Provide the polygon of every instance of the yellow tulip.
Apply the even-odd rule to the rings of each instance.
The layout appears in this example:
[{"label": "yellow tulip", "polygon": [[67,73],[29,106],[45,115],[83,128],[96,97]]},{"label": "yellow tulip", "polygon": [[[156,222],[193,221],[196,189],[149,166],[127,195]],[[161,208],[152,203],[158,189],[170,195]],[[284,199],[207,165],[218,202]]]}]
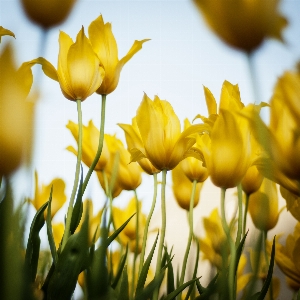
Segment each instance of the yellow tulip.
[{"label": "yellow tulip", "polygon": [[58,249],[64,233],[65,227],[63,223],[56,223],[52,225],[52,228],[53,236],[56,248]]},{"label": "yellow tulip", "polygon": [[[126,124],[118,124],[124,131],[128,150],[130,153],[130,150],[135,148],[139,149],[143,149],[143,144],[137,124],[136,119],[137,118],[133,118],[132,121],[132,125]],[[155,174],[160,172],[160,170],[156,169],[152,164],[147,158],[143,158],[138,161],[138,162],[142,169],[147,173],[151,175]]]},{"label": "yellow tulip", "polygon": [[288,235],[285,246],[284,246],[276,242],[276,251],[275,260],[282,272],[286,275],[287,283],[294,291],[298,291],[300,287],[300,263],[298,258],[300,249],[300,223],[297,223],[294,230],[294,233]]},{"label": "yellow tulip", "polygon": [[15,36],[13,32],[1,26],[0,27],[0,43],[1,41],[2,36],[6,36],[7,35],[11,36],[15,38]]},{"label": "yellow tulip", "polygon": [[[89,167],[90,167],[95,157],[98,148],[99,138],[100,133],[91,120],[87,126],[83,126],[83,132],[82,155],[82,161]],[[104,169],[109,159],[109,153],[107,145],[104,139],[103,145],[102,152],[99,160],[94,170],[96,171],[100,171]],[[66,125],[66,126],[71,132],[76,141],[78,142],[78,125],[71,121]],[[66,149],[73,153],[77,156],[77,151],[72,146],[68,146]]]},{"label": "yellow tulip", "polygon": [[287,211],[289,211],[295,219],[299,221],[300,223],[300,196],[293,193],[281,186],[280,187],[280,192],[282,196],[286,201],[286,205]]},{"label": "yellow tulip", "polygon": [[[35,174],[35,192],[34,199],[30,199],[30,204],[31,202],[37,211],[43,204],[49,200],[50,193],[52,186],[53,188],[51,207],[51,218],[53,218],[57,211],[63,206],[66,201],[65,186],[65,184],[63,180],[58,178],[53,179],[48,185],[44,185],[44,183],[41,187],[39,186],[38,175],[36,171]],[[45,212],[45,218],[47,215],[47,209]]]},{"label": "yellow tulip", "polygon": [[[113,218],[116,228],[118,228],[134,214],[139,210],[139,231],[140,235],[139,240],[138,254],[141,252],[142,244],[142,233],[144,232],[144,228],[146,223],[146,216],[141,212],[142,207],[142,203],[139,201],[138,209],[136,206],[136,199],[132,198],[125,209],[121,209],[114,206],[112,211],[113,215]],[[135,252],[136,242],[136,215],[134,215],[124,229],[119,235],[122,245],[125,246],[129,243],[129,248],[131,252]]]},{"label": "yellow tulip", "polygon": [[200,159],[201,157],[196,148],[192,148],[196,141],[195,138],[190,136],[198,132],[211,129],[209,125],[203,124],[194,125],[181,132],[180,122],[171,105],[165,100],[160,100],[156,95],[153,102],[145,93],[141,104],[137,111],[136,119],[142,142],[142,144],[136,143],[135,147],[129,150],[131,154],[131,161],[138,161],[147,157],[154,167],[159,170],[171,170],[183,159],[190,156],[196,157]]},{"label": "yellow tulip", "polygon": [[235,0],[231,1],[223,0],[193,0],[197,7],[203,15],[209,27],[225,42],[232,47],[237,48],[246,52],[251,52],[257,48],[267,37],[275,38],[282,41],[282,29],[287,25],[287,21],[278,11],[279,0]]},{"label": "yellow tulip", "polygon": [[266,178],[264,178],[262,183],[260,189],[254,193],[251,194],[249,198],[249,203],[248,210],[250,214],[255,227],[261,230],[268,231],[275,227],[277,223],[280,212],[278,210],[278,195],[276,185],[275,183]]},{"label": "yellow tulip", "polygon": [[63,95],[68,99],[74,101],[79,100],[83,101],[97,90],[101,84],[104,76],[104,69],[100,66],[101,62],[94,51],[90,42],[84,33],[84,28],[82,27],[77,36],[75,44],[71,37],[62,31],[60,31],[59,40],[59,47],[60,47],[58,59],[58,69],[56,70],[52,64],[42,57],[35,59],[30,62],[32,65],[37,64],[41,64],[45,74],[52,79],[59,82]]},{"label": "yellow tulip", "polygon": [[121,71],[124,65],[141,49],[144,42],[149,41],[149,39],[145,39],[141,41],[135,41],[133,45],[127,54],[120,60],[118,58],[118,50],[116,41],[112,32],[110,23],[104,23],[102,16],[101,15],[91,23],[88,29],[89,34],[89,38],[91,42],[95,52],[96,52],[105,70],[105,76],[102,84],[97,91],[98,94],[109,94],[115,90],[118,84]]},{"label": "yellow tulip", "polygon": [[29,66],[25,63],[17,70],[14,65],[13,56],[13,52],[10,46],[6,46],[2,52],[0,58],[0,145],[0,175],[8,176],[9,175],[18,168],[24,158],[28,161],[30,159],[33,130],[34,106],[33,101],[26,100],[28,95],[33,81],[31,70]]},{"label": "yellow tulip", "polygon": [[[172,175],[173,185],[172,187],[175,198],[180,207],[188,211],[189,211],[193,184],[192,183],[183,172],[181,164],[178,164],[172,171]],[[203,182],[200,182],[196,184],[196,188],[194,202],[194,208],[198,205],[200,197],[200,193],[203,186]]]},{"label": "yellow tulip", "polygon": [[24,10],[30,20],[35,23],[46,29],[51,27],[56,26],[63,22],[68,16],[74,5],[77,0],[64,0],[63,2],[59,0],[23,0],[21,1]]},{"label": "yellow tulip", "polygon": [[249,195],[257,191],[260,187],[263,180],[263,177],[261,173],[260,173],[255,165],[249,167],[241,182],[241,185],[244,192],[248,195]]}]

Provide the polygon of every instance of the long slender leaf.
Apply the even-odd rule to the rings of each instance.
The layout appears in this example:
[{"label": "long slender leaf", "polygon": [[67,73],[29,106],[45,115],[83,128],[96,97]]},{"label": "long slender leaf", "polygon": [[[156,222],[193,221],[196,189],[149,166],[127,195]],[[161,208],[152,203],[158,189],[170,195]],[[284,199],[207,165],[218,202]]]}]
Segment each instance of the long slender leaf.
[{"label": "long slender leaf", "polygon": [[149,269],[153,256],[156,246],[159,234],[158,233],[154,242],[150,252],[144,264],[139,277],[136,289],[136,293],[140,292],[138,291],[142,289],[143,289],[146,281]]},{"label": "long slender leaf", "polygon": [[111,286],[114,290],[118,284],[121,277],[123,273],[123,269],[124,269],[127,258],[128,252],[128,246],[127,244],[125,254],[122,256],[117,273]]},{"label": "long slender leaf", "polygon": [[115,231],[112,235],[107,238],[107,248],[111,243],[111,242],[115,240],[115,239],[123,229],[124,229],[131,219],[135,214],[133,214],[126,222]]},{"label": "long slender leaf", "polygon": [[122,277],[119,291],[118,300],[129,300],[129,284],[127,271],[127,267],[126,264],[122,271]]},{"label": "long slender leaf", "polygon": [[28,268],[30,275],[31,281],[34,282],[36,275],[39,255],[40,245],[40,240],[39,233],[45,222],[44,217],[44,212],[47,206],[48,206],[48,202],[46,202],[37,212],[31,224],[29,236],[27,244],[25,259],[25,263]]},{"label": "long slender leaf", "polygon": [[168,300],[175,299],[175,297],[187,287],[196,281],[199,278],[194,278],[196,279],[193,279],[183,284],[176,289],[176,290],[169,294],[167,296],[164,300]]},{"label": "long slender leaf", "polygon": [[48,242],[49,242],[51,253],[54,264],[55,266],[57,262],[57,255],[56,248],[53,235],[51,221],[51,205],[52,201],[53,185],[51,188],[48,204],[47,217],[46,221],[47,229]]},{"label": "long slender leaf", "polygon": [[236,251],[236,255],[235,268],[235,275],[237,272],[239,262],[243,249],[246,238],[248,234],[249,230],[248,230],[239,244]]},{"label": "long slender leaf", "polygon": [[255,294],[251,299],[259,300],[263,300],[265,297],[268,291],[269,287],[271,283],[273,271],[275,255],[275,236],[274,236],[271,255],[270,262],[268,270],[267,277],[260,292]]},{"label": "long slender leaf", "polygon": [[[169,263],[167,269],[167,294],[168,294],[172,293],[175,289],[174,278],[174,272],[172,263]],[[165,249],[167,256],[167,258],[170,262],[171,258],[170,256],[172,252],[172,248],[169,256],[167,249]]]}]

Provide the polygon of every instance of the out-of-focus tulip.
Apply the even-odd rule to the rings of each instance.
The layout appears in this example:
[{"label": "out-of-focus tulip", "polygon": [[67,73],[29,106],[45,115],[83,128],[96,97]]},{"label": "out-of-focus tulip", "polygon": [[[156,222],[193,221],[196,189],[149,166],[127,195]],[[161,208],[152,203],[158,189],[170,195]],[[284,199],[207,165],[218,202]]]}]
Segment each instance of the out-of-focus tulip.
[{"label": "out-of-focus tulip", "polygon": [[300,287],[300,265],[298,257],[299,257],[300,245],[300,223],[297,223],[294,230],[294,234],[289,234],[286,240],[286,245],[284,246],[276,242],[276,251],[275,260],[282,272],[286,275],[286,279],[287,283],[294,291],[298,291]]},{"label": "out-of-focus tulip", "polygon": [[21,1],[24,10],[31,21],[46,29],[56,26],[66,20],[72,9],[76,1],[77,0],[64,0],[63,2],[59,0],[23,0]]},{"label": "out-of-focus tulip", "polygon": [[53,236],[56,248],[58,249],[64,233],[65,227],[63,223],[54,223],[56,224],[52,224],[52,228]]},{"label": "out-of-focus tulip", "polygon": [[286,201],[286,205],[287,211],[289,211],[295,219],[299,221],[300,223],[300,196],[298,195],[293,194],[293,193],[281,186],[280,187],[280,192],[282,196]]},{"label": "out-of-focus tulip", "polygon": [[0,56],[0,142],[0,176],[7,176],[17,169],[21,163],[23,159],[30,160],[33,129],[34,103],[27,99],[33,80],[30,67],[25,63],[17,70],[14,65],[13,58],[13,52],[10,46],[6,46]]},{"label": "out-of-focus tulip", "polygon": [[[63,180],[58,178],[53,179],[48,185],[44,185],[44,183],[41,187],[39,186],[38,175],[36,171],[35,176],[35,193],[34,198],[29,200],[31,202],[37,211],[43,204],[49,200],[49,199],[51,188],[53,188],[52,196],[51,209],[51,218],[53,218],[57,211],[63,206],[66,201],[67,198],[65,192],[65,184]],[[47,215],[47,208],[45,212],[45,218]]]},{"label": "out-of-focus tulip", "polygon": [[246,0],[236,0],[232,1],[222,0],[193,0],[197,7],[203,15],[208,25],[224,42],[233,47],[246,52],[251,52],[257,48],[267,37],[275,38],[282,41],[282,29],[287,25],[287,21],[278,11],[279,0],[254,0],[250,1]]},{"label": "out-of-focus tulip", "polygon": [[117,172],[114,185],[112,188],[112,194],[113,198],[118,196],[122,190],[135,190],[141,183],[141,169],[139,165],[134,162],[130,163],[130,155],[128,151],[124,147],[123,143],[113,135],[108,135],[106,134],[104,138],[107,144],[110,155],[107,165],[105,167],[103,172],[97,172],[98,177],[101,185],[105,191],[105,180],[103,174],[104,172],[107,179],[108,185],[109,185],[112,178],[114,165],[116,159],[119,159],[118,168],[117,166],[116,172]]},{"label": "out-of-focus tulip", "polygon": [[241,185],[244,192],[248,195],[249,195],[257,191],[260,187],[263,180],[263,177],[261,173],[260,173],[255,165],[251,166],[250,166],[247,171],[241,182]]},{"label": "out-of-focus tulip", "polygon": [[89,34],[89,38],[95,51],[99,58],[105,70],[105,76],[101,85],[96,92],[99,94],[109,94],[113,92],[116,88],[118,84],[120,76],[121,71],[124,65],[141,49],[144,42],[149,41],[149,38],[141,41],[135,41],[133,45],[127,54],[119,61],[118,54],[118,49],[116,41],[112,32],[110,23],[104,23],[102,16],[101,14],[99,17],[92,22],[89,26],[88,30]]},{"label": "out-of-focus tulip", "polygon": [[83,101],[97,90],[101,84],[104,76],[104,70],[99,59],[93,49],[89,39],[85,36],[83,26],[77,36],[75,44],[71,37],[62,31],[60,31],[59,40],[59,45],[60,47],[58,59],[58,69],[56,70],[52,64],[42,57],[32,60],[30,64],[41,64],[45,74],[52,79],[59,82],[63,95],[68,99],[74,101],[79,100]]},{"label": "out-of-focus tulip", "polygon": [[[118,124],[124,131],[128,150],[130,153],[130,150],[135,148],[139,149],[143,149],[143,144],[138,127],[136,122],[136,118],[132,118],[132,125],[126,124]],[[151,175],[155,174],[160,172],[160,170],[156,169],[152,164],[147,158],[143,158],[138,161],[138,162],[142,169],[147,173]]]},{"label": "out-of-focus tulip", "polygon": [[260,189],[254,193],[250,195],[249,199],[249,203],[248,210],[250,214],[255,227],[259,229],[264,231],[268,231],[275,227],[277,223],[280,212],[278,210],[278,195],[276,185],[275,183],[266,178],[264,178],[262,183]]},{"label": "out-of-focus tulip", "polygon": [[192,148],[196,141],[194,137],[190,136],[196,133],[211,129],[207,124],[200,124],[194,125],[181,132],[180,122],[170,103],[165,100],[160,100],[156,95],[153,102],[145,93],[142,102],[137,111],[136,119],[141,139],[144,144],[136,144],[136,148],[130,149],[131,157],[131,161],[138,161],[144,158],[148,158],[155,168],[159,170],[171,170],[183,159],[190,156],[196,157],[200,159],[200,155],[196,150]]},{"label": "out-of-focus tulip", "polygon": [[[178,164],[172,171],[172,175],[173,185],[172,187],[175,198],[180,207],[188,211],[190,207],[190,202],[192,191],[193,184],[192,183],[183,172],[181,164]],[[196,188],[194,200],[194,208],[198,205],[200,197],[200,193],[203,186],[203,182],[200,182],[196,184]]]},{"label": "out-of-focus tulip", "polygon": [[[139,208],[136,207],[136,199],[132,198],[129,203],[125,209],[121,209],[113,206],[113,218],[116,228],[118,228],[134,214],[139,210],[139,243],[138,252],[141,253],[142,243],[142,233],[144,232],[144,228],[146,223],[146,216],[141,212],[142,204],[139,200]],[[134,215],[124,229],[119,235],[121,243],[125,246],[129,243],[129,249],[133,252],[135,252],[136,242],[136,215]]]},{"label": "out-of-focus tulip", "polygon": [[10,36],[14,37],[15,39],[15,36],[13,32],[1,26],[0,27],[0,42],[1,44],[1,39],[2,37],[7,35]]},{"label": "out-of-focus tulip", "polygon": [[[87,126],[83,126],[83,132],[82,155],[82,161],[89,167],[90,167],[95,157],[98,148],[99,138],[100,133],[91,120]],[[96,171],[100,171],[104,169],[109,159],[109,150],[104,139],[103,144],[102,152],[99,160],[94,170]],[[78,142],[78,124],[70,121],[66,126],[71,132],[76,141]],[[68,150],[76,155],[77,155],[77,151],[72,146],[68,146],[67,149]]]}]

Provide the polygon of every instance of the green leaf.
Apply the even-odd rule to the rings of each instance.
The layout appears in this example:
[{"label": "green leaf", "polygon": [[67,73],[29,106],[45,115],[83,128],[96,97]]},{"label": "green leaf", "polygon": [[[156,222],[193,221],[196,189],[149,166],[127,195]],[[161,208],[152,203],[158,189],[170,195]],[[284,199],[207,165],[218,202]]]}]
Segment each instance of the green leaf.
[{"label": "green leaf", "polygon": [[273,271],[275,255],[275,235],[273,239],[272,250],[271,255],[270,262],[268,270],[267,277],[260,292],[255,294],[250,298],[252,299],[259,300],[263,300],[265,297],[268,291],[269,287],[271,283]]},{"label": "green leaf", "polygon": [[118,300],[129,300],[129,284],[127,270],[127,265],[124,266],[122,273],[122,277],[119,291]]},{"label": "green leaf", "polygon": [[47,217],[46,221],[48,241],[50,246],[51,253],[54,264],[55,266],[58,258],[57,255],[56,248],[54,240],[52,231],[51,218],[51,205],[52,201],[53,185],[51,188],[48,204]]},{"label": "green leaf", "polygon": [[[219,274],[218,272],[213,279],[211,281],[205,289],[202,285],[201,285],[199,280],[196,280],[196,284],[198,291],[201,296],[201,300],[208,300],[212,294],[216,292],[217,285],[217,281]],[[198,298],[197,296],[196,300]]]},{"label": "green leaf", "polygon": [[47,299],[64,300],[69,298],[70,300],[76,286],[78,275],[86,268],[88,261],[88,209],[81,229],[79,232],[70,236],[64,248],[59,256],[52,276],[51,276],[47,290]]},{"label": "green leaf", "polygon": [[126,247],[126,251],[124,255],[122,256],[118,269],[117,273],[111,286],[114,290],[118,284],[119,281],[123,273],[123,269],[124,269],[127,258],[128,250],[128,244]]},{"label": "green leaf", "polygon": [[39,233],[45,222],[44,217],[44,212],[47,206],[48,206],[48,202],[44,203],[37,212],[31,224],[30,231],[27,244],[25,259],[25,263],[29,271],[29,276],[32,282],[34,282],[36,277],[38,261],[40,248],[40,240]]},{"label": "green leaf", "polygon": [[70,229],[71,234],[73,234],[77,228],[80,222],[82,215],[83,211],[82,196],[83,177],[83,173],[82,164],[81,167],[81,173],[80,182],[76,199],[72,214],[71,220]]},{"label": "green leaf", "polygon": [[236,251],[235,269],[235,275],[237,272],[239,262],[243,249],[246,238],[248,234],[249,230],[248,230],[239,244]]},{"label": "green leaf", "polygon": [[[196,240],[196,244],[197,248],[196,253],[197,253],[195,263],[193,274],[192,278],[196,278],[196,276],[198,268],[199,255],[200,251],[199,246],[200,248],[199,243],[199,242],[200,241]],[[185,298],[185,300],[189,300],[188,299],[192,292],[194,287],[194,284],[190,285],[189,289]]]},{"label": "green leaf", "polygon": [[158,233],[156,237],[156,238],[149,254],[144,264],[139,277],[136,289],[136,295],[142,288],[143,290],[146,281],[149,269],[153,256],[156,246],[158,238]]},{"label": "green leaf", "polygon": [[133,214],[128,220],[113,233],[107,240],[107,248],[110,245],[123,229],[124,229],[131,219],[135,214]]},{"label": "green leaf", "polygon": [[167,296],[164,300],[168,300],[175,299],[176,296],[180,293],[187,287],[196,281],[199,278],[195,278],[183,284],[176,289],[176,290],[169,294]]},{"label": "green leaf", "polygon": [[[174,278],[174,272],[172,263],[169,263],[167,269],[167,294],[168,294],[172,293],[175,289]],[[170,262],[171,258],[170,256],[172,252],[172,248],[169,256],[166,247],[165,249],[167,257],[167,258]]]}]

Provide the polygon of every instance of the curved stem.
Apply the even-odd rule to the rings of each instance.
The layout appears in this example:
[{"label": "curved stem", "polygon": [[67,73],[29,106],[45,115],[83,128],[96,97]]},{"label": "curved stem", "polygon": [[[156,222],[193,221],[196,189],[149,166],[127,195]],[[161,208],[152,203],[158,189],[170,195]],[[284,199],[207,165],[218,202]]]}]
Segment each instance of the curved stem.
[{"label": "curved stem", "polygon": [[133,261],[133,265],[132,280],[131,285],[132,283],[131,293],[131,297],[129,298],[133,299],[135,282],[135,276],[136,264],[136,260],[138,255],[139,245],[139,211],[140,213],[138,197],[135,189],[134,191],[136,203],[136,235],[135,240],[136,244],[135,245],[135,249]]},{"label": "curved stem", "polygon": [[139,270],[138,274],[140,275],[144,262],[144,260],[146,245],[148,233],[148,231],[151,219],[155,208],[157,195],[157,173],[153,174],[154,184],[154,190],[152,203],[149,214],[148,215],[145,226],[144,231],[142,246],[142,248],[140,256]]},{"label": "curved stem", "polygon": [[236,251],[235,246],[230,234],[230,229],[228,225],[226,220],[225,207],[225,196],[226,190],[225,188],[221,188],[221,213],[222,225],[224,230],[227,237],[227,240],[229,244],[230,248],[230,259],[228,275],[228,286],[227,284],[229,291],[229,300],[235,300],[236,296],[235,294],[236,288],[236,278],[235,269]]},{"label": "curved stem", "polygon": [[246,193],[245,208],[243,222],[243,236],[245,235],[246,231],[247,217],[249,202],[250,195]]},{"label": "curved stem", "polygon": [[98,147],[95,158],[94,159],[92,163],[84,180],[82,192],[84,195],[85,190],[92,173],[94,170],[100,158],[102,152],[104,137],[105,117],[106,97],[106,95],[102,95],[101,117],[100,126],[100,130]]},{"label": "curved stem", "polygon": [[248,66],[251,82],[251,84],[253,92],[254,99],[253,103],[256,104],[261,102],[260,99],[259,88],[257,79],[255,74],[254,57],[254,53],[252,52],[248,53],[247,54],[247,60]]},{"label": "curved stem", "polygon": [[80,168],[82,153],[82,117],[81,104],[81,100],[77,100],[76,103],[77,103],[78,119],[78,147],[77,160],[75,173],[75,177],[74,181],[73,188],[69,204],[67,214],[66,225],[63,238],[62,245],[62,251],[64,247],[70,234],[70,228],[72,216],[73,208],[74,201],[78,185],[79,179]]},{"label": "curved stem", "polygon": [[[165,194],[166,180],[167,170],[163,170],[162,172],[162,176],[161,195],[161,204],[162,222],[159,245],[157,257],[157,261],[156,268],[155,276],[159,275],[161,271],[161,264],[162,254],[165,236],[166,228],[166,213]],[[158,299],[159,289],[160,288],[156,288],[154,292],[153,299]]]},{"label": "curved stem", "polygon": [[[198,181],[194,180],[193,183],[191,196],[189,210],[189,216],[188,214],[189,222],[189,233],[187,245],[185,253],[183,262],[182,267],[181,275],[179,285],[180,286],[183,284],[186,270],[187,262],[191,245],[193,234],[193,215],[194,201],[196,188],[197,182]],[[181,299],[181,294],[180,292],[178,300],[179,299]]]},{"label": "curved stem", "polygon": [[242,230],[243,218],[243,214],[242,207],[243,209],[242,198],[242,187],[240,183],[237,187],[238,195],[238,228],[237,233],[235,246],[238,247],[239,244],[241,240]]}]

